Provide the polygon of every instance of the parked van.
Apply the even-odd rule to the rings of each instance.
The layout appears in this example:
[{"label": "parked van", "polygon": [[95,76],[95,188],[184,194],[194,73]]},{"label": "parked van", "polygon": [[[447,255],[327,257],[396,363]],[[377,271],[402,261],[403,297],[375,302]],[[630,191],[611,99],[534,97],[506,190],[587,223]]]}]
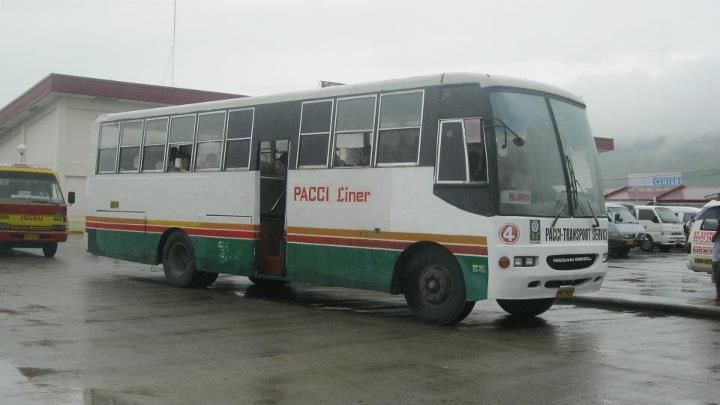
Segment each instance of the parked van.
[{"label": "parked van", "polygon": [[694,220],[695,216],[700,212],[700,208],[695,207],[679,206],[668,206],[676,215],[681,222],[687,240],[689,234],[689,230],[692,220]]},{"label": "parked van", "polygon": [[646,251],[651,251],[654,247],[658,247],[661,251],[666,252],[670,250],[673,246],[684,246],[685,242],[685,236],[682,225],[679,219],[670,208],[661,206],[634,205],[637,220],[644,226],[646,234],[646,240],[641,244],[641,248]]},{"label": "parked van", "polygon": [[[45,257],[53,257],[57,251],[58,243],[66,241],[67,237],[66,223],[67,219],[67,206],[54,172],[50,169],[37,166],[21,164],[0,164],[0,250],[16,247],[27,248],[42,248]],[[75,194],[71,191],[68,196],[68,204],[74,203]]]},{"label": "parked van", "polygon": [[614,203],[606,203],[605,205],[609,221],[608,228],[608,243],[609,253],[621,256],[626,256],[635,245],[645,240],[645,229],[625,205]]},{"label": "parked van", "polygon": [[687,264],[688,268],[697,272],[705,272],[710,273],[712,269],[712,254],[713,244],[712,239],[717,229],[718,221],[720,218],[720,201],[711,201],[704,206],[696,216],[690,230],[688,241],[688,248],[689,252]]}]

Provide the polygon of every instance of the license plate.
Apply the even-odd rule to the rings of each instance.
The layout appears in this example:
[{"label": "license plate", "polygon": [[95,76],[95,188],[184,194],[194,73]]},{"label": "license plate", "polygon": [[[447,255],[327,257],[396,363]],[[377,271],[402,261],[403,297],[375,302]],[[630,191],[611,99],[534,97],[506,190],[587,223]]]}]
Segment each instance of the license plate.
[{"label": "license plate", "polygon": [[39,240],[39,235],[37,234],[25,234],[24,237],[25,240]]},{"label": "license plate", "polygon": [[562,287],[558,289],[556,296],[559,299],[568,299],[572,297],[575,291],[574,287]]},{"label": "license plate", "polygon": [[635,242],[634,240],[627,240],[626,243],[627,245],[634,246]]}]

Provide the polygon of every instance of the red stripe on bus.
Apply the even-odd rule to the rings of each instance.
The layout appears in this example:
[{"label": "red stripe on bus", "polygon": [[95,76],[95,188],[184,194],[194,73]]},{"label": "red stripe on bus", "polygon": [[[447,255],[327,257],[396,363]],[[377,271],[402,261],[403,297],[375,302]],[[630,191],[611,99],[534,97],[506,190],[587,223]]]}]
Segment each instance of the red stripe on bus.
[{"label": "red stripe on bus", "polygon": [[[343,238],[316,236],[307,236],[290,234],[288,237],[288,242],[295,242],[313,244],[323,244],[339,246],[379,248],[386,249],[402,250],[410,246],[413,242],[382,240],[365,239]],[[487,255],[487,247],[483,246],[466,246],[462,245],[442,244],[453,253],[464,254],[483,255]]]}]

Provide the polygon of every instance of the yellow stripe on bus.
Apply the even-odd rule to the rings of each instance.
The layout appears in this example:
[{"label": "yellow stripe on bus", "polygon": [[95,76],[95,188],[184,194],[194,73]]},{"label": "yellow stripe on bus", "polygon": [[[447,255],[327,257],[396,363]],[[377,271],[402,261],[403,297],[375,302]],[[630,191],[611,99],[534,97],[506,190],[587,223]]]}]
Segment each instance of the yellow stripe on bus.
[{"label": "yellow stripe on bus", "polygon": [[188,221],[168,220],[147,220],[132,218],[104,217],[91,216],[86,216],[86,222],[99,222],[119,224],[123,224],[152,225],[169,227],[190,228],[228,229],[241,230],[258,230],[260,226],[249,224],[215,223],[213,222]]}]

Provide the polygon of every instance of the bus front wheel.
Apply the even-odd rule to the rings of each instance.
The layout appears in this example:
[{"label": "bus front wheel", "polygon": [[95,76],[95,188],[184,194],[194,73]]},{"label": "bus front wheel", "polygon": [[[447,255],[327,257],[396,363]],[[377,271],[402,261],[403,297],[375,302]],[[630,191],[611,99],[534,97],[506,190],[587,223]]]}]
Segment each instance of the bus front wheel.
[{"label": "bus front wheel", "polygon": [[163,268],[166,278],[171,286],[183,288],[203,288],[212,284],[217,279],[217,273],[207,273],[196,270],[195,258],[192,243],[188,236],[181,232],[174,232],[168,238],[163,249]]},{"label": "bus front wheel", "polygon": [[409,263],[404,278],[404,292],[407,303],[414,314],[422,320],[429,323],[449,325],[459,322],[469,314],[474,306],[474,301],[466,302],[465,286],[463,276],[458,264],[453,257],[444,252],[431,250],[423,252],[415,256]]},{"label": "bus front wheel", "polygon": [[544,299],[534,299],[518,300],[498,299],[497,302],[502,309],[513,316],[530,318],[541,314],[547,311],[555,302],[555,298],[548,298]]}]

